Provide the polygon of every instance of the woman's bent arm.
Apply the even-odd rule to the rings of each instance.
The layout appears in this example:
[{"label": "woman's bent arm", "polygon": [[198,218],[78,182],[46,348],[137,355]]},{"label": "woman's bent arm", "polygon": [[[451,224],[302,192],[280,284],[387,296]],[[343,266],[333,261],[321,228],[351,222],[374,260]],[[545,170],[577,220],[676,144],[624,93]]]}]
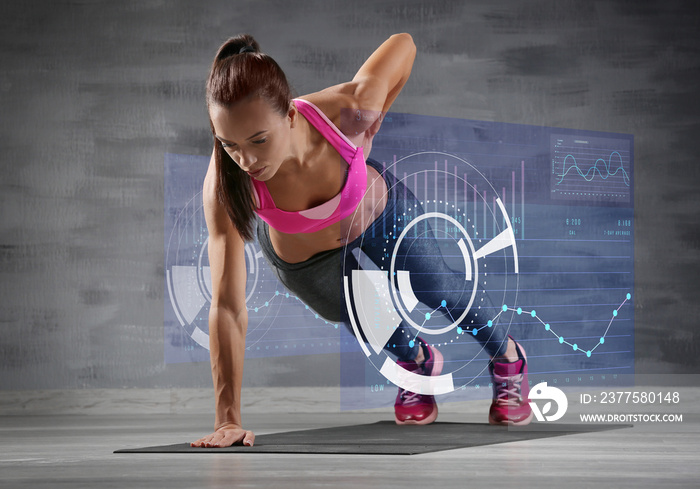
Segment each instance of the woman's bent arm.
[{"label": "woman's bent arm", "polygon": [[416,47],[410,34],[402,33],[393,35],[377,48],[360,68],[353,79],[353,83],[356,83],[355,96],[359,103],[360,108],[379,110],[386,113],[409,78],[412,68],[416,53]]},{"label": "woman's bent arm", "polygon": [[245,298],[246,273],[244,241],[231,222],[223,207],[217,200],[213,157],[205,181],[203,193],[205,214],[209,235],[208,251],[212,278],[212,301],[209,316],[210,356],[215,395],[215,432],[193,443],[192,446],[211,447],[222,447],[241,442],[252,446],[254,439],[253,433],[242,428],[241,411],[241,389],[245,350],[245,340],[248,319]]},{"label": "woman's bent arm", "polygon": [[379,129],[383,119],[382,114],[387,112],[409,78],[416,54],[416,47],[410,34],[404,33],[393,35],[378,47],[365,61],[351,81],[330,87],[324,90],[302,97],[318,106],[355,144],[364,148],[366,157],[370,153],[373,136]]}]

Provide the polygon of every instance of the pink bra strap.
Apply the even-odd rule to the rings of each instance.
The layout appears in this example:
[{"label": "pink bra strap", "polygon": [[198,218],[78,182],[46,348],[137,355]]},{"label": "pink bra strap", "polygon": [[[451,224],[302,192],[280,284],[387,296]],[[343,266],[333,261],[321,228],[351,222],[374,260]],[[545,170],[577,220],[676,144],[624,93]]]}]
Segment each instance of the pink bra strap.
[{"label": "pink bra strap", "polygon": [[294,103],[298,110],[329,142],[343,158],[346,162],[350,163],[356,154],[357,146],[349,140],[317,106],[307,101],[300,99],[294,99]]}]

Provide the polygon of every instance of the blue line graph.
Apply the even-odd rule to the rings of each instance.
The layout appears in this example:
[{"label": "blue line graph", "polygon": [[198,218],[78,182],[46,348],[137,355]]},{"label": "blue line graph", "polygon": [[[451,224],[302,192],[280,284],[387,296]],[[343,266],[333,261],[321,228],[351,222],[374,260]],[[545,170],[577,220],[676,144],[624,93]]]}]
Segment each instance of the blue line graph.
[{"label": "blue line graph", "polygon": [[596,350],[601,345],[605,343],[605,339],[615,318],[618,316],[618,311],[624,306],[627,301],[631,299],[631,294],[628,293],[620,306],[613,310],[611,318],[606,329],[597,342],[593,347],[587,350],[580,348],[578,344],[569,342],[565,340],[564,336],[557,334],[551,327],[549,323],[545,323],[542,319],[538,317],[535,310],[529,311],[525,311],[520,308],[515,309],[507,307],[505,304],[502,309],[503,312],[510,310],[515,312],[519,315],[524,314],[528,314],[542,324],[547,331],[558,338],[559,343],[567,345],[574,350],[572,351],[584,353],[587,357],[591,357],[592,352]]},{"label": "blue line graph", "polygon": [[[540,318],[537,314],[535,310],[528,311],[524,310],[520,307],[514,308],[504,304],[498,314],[491,320],[479,327],[476,326],[471,329],[467,329],[457,328],[458,334],[465,334],[470,333],[475,336],[480,331],[485,328],[490,328],[494,326],[494,322],[505,312],[510,311],[517,313],[517,315],[528,315],[540,322],[546,331],[558,338],[559,343],[571,347],[574,352],[580,352],[591,358],[592,353],[601,345],[604,344],[613,322],[618,315],[619,310],[625,305],[627,301],[631,300],[631,294],[628,293],[620,306],[614,309],[610,320],[605,330],[595,345],[591,348],[586,350],[582,348],[576,343],[571,343],[566,341],[565,337],[554,331],[551,326]],[[426,319],[430,319],[429,315],[426,315]]]},{"label": "blue line graph", "polygon": [[631,153],[630,140],[591,136],[584,137],[564,134],[552,134],[550,142],[551,162],[551,173],[550,182],[552,199],[559,200],[585,202],[630,203],[632,194]]},{"label": "blue line graph", "polygon": [[[604,344],[614,320],[617,318],[620,310],[632,297],[631,293],[627,293],[625,298],[619,306],[612,311],[612,315],[604,332],[600,335],[598,340],[594,346],[588,349],[581,348],[578,344],[567,341],[563,335],[559,334],[547,323],[539,317],[534,309],[530,311],[523,310],[521,307],[514,308],[504,304],[496,316],[485,324],[468,328],[456,327],[457,335],[468,334],[475,336],[482,330],[486,328],[492,328],[496,323],[501,315],[509,311],[514,312],[518,315],[523,315],[530,316],[540,323],[546,331],[558,339],[559,344],[566,345],[571,348],[575,352],[581,352],[590,358],[592,354],[600,345]],[[446,308],[446,302],[442,301],[442,305],[431,312],[425,314],[425,319],[411,340],[408,346],[412,347],[417,339],[419,333],[429,321],[434,318],[434,314],[445,308],[444,313],[454,322],[454,318]],[[442,346],[439,344],[432,346]]]},{"label": "blue line graph", "polygon": [[[594,181],[596,170],[603,180],[607,180],[611,176],[615,176],[618,172],[622,173],[623,182],[626,186],[630,187],[630,179],[628,174],[623,167],[623,161],[622,157],[618,151],[614,151],[610,153],[607,163],[603,158],[596,159],[593,166],[584,174],[578,164],[574,155],[568,153],[564,159],[561,178],[556,184],[561,184],[571,170],[576,169],[579,175],[589,182]],[[619,167],[615,168],[614,172],[610,171],[612,164],[612,158],[616,155],[619,160]],[[598,167],[599,161],[603,163],[605,170],[605,175]],[[573,164],[568,168],[565,167],[569,158],[573,160]]]}]

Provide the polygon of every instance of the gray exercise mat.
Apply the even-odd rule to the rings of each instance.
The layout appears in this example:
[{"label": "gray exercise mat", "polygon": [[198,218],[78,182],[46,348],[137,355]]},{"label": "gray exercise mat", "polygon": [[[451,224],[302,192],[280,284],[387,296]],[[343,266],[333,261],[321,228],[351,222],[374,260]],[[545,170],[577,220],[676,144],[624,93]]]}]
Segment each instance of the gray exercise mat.
[{"label": "gray exercise mat", "polygon": [[392,421],[382,421],[371,424],[304,430],[261,435],[256,436],[254,447],[236,446],[224,448],[200,448],[190,447],[189,443],[117,450],[113,453],[295,453],[409,455],[461,448],[514,442],[518,441],[616,429],[631,427],[631,425],[606,425],[535,423],[522,427],[491,426],[487,424],[438,422],[428,425],[397,425]]}]

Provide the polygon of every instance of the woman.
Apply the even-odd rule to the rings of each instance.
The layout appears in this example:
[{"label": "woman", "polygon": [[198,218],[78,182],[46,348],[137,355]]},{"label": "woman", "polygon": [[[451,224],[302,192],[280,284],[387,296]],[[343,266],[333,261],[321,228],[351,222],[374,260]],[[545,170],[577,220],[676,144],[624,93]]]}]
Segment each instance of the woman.
[{"label": "woman", "polygon": [[[358,247],[364,232],[400,210],[408,194],[412,205],[419,205],[410,192],[393,192],[398,182],[373,161],[367,159],[381,121],[409,77],[416,51],[412,38],[407,34],[392,35],[368,58],[352,80],[294,100],[282,70],[269,56],[262,54],[256,41],[246,34],[229,40],[218,51],[207,82],[207,101],[215,146],[204,184],[204,206],[209,235],[209,253],[213,290],[209,319],[210,349],[216,404],[216,431],[191,444],[202,447],[223,447],[238,443],[254,445],[254,434],[243,427],[240,410],[241,388],[247,321],[245,298],[246,271],[244,253],[244,241],[252,239],[256,221],[258,239],[264,255],[282,283],[328,320],[341,321],[345,318],[340,280],[342,266],[356,266],[351,250]],[[525,424],[533,417],[527,402],[527,374],[525,354],[516,342],[491,331],[487,337],[476,336],[493,358],[489,368],[494,378],[494,399],[488,420],[497,424]],[[442,368],[441,353],[418,338],[410,342],[397,330],[385,347],[404,369],[423,375],[439,375]],[[395,406],[397,424],[428,424],[438,416],[434,397],[399,390]],[[436,300],[428,291],[417,298],[428,305]],[[369,247],[364,249],[372,260],[379,261]],[[425,259],[414,264],[415,268],[425,267]],[[431,265],[448,269],[442,261]]]}]

